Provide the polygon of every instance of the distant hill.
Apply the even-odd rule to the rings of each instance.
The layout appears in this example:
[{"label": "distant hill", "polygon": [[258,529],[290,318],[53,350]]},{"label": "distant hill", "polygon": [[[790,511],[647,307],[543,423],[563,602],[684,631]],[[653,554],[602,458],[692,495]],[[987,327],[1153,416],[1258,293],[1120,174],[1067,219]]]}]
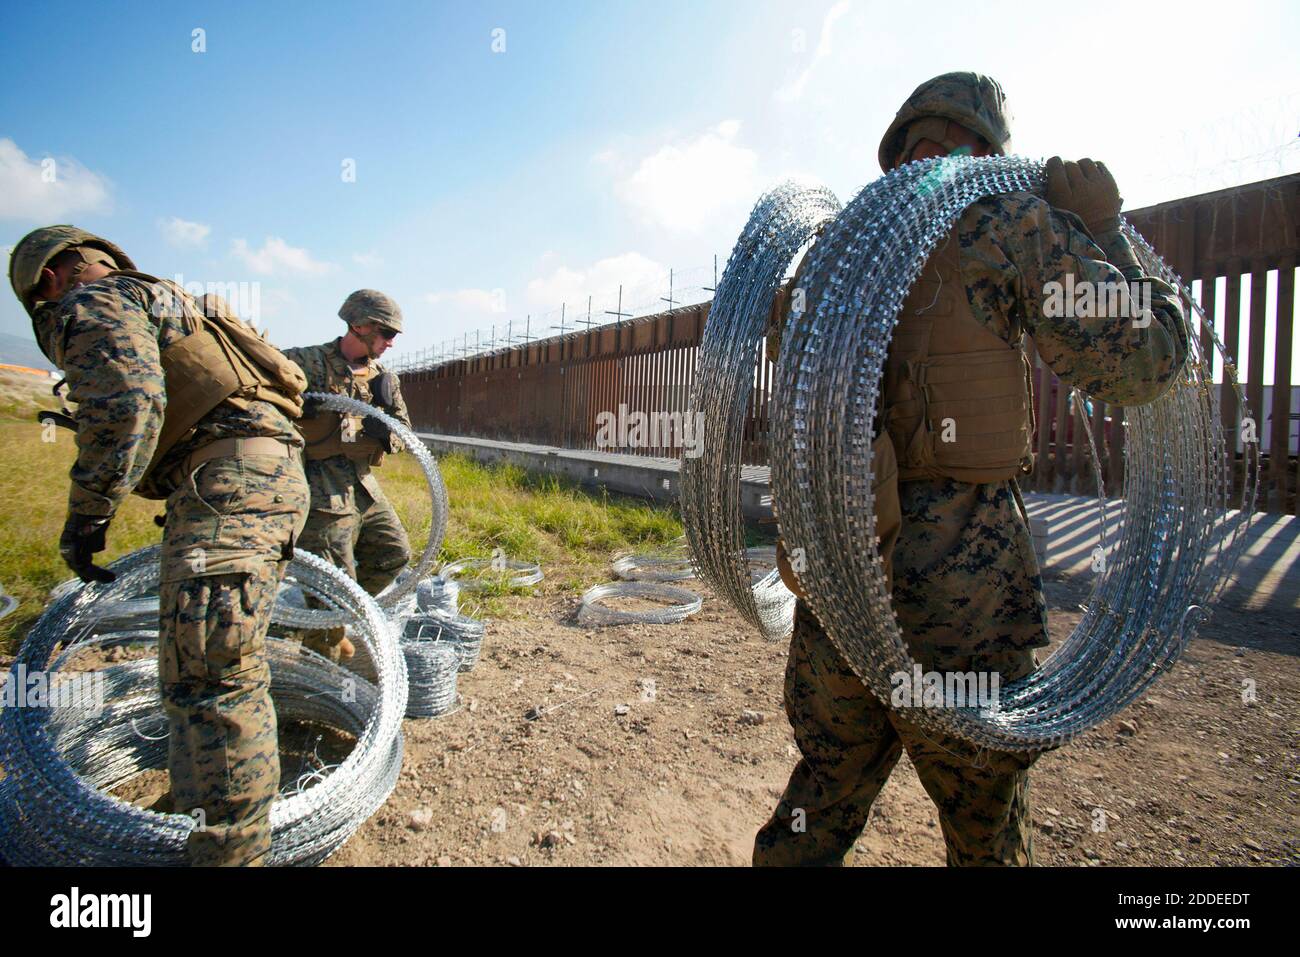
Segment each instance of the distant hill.
[{"label": "distant hill", "polygon": [[55,367],[46,359],[32,338],[4,333],[0,333],[0,363],[49,370]]}]

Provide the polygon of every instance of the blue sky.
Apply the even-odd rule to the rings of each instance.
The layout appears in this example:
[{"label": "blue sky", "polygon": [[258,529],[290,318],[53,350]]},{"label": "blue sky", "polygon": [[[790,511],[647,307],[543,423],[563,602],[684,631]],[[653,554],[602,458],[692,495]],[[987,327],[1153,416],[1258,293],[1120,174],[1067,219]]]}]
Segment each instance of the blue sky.
[{"label": "blue sky", "polygon": [[[981,69],[1002,81],[1014,112],[1017,153],[1101,157],[1116,174],[1129,208],[1296,171],[1300,88],[1292,49],[1300,24],[1294,3],[1184,4],[1038,5],[840,2],[256,3],[60,3],[57,10],[5,1],[0,49],[0,244],[10,247],[33,225],[70,221],[120,242],[147,272],[246,287],[263,325],[282,346],[324,341],[341,331],[336,309],[350,290],[373,286],[397,298],[408,320],[397,355],[512,321],[517,335],[529,314],[534,335],[568,314],[612,308],[617,286],[625,284],[625,307],[641,311],[667,295],[670,268],[679,296],[698,297],[762,189],[791,174],[824,181],[845,199],[878,174],[875,145],[902,99],[924,78],[951,69]],[[16,300],[0,296],[0,331],[22,334],[29,328]],[[53,159],[54,183],[41,179]]]}]

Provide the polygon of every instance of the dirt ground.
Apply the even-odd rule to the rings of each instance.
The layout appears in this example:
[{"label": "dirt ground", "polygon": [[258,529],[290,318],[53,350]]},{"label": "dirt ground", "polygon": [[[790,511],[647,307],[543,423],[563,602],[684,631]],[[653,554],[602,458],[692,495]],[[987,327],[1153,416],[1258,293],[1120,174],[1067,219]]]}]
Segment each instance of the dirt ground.
[{"label": "dirt ground", "polygon": [[[686,584],[706,594],[702,612],[680,624],[589,628],[575,623],[576,599],[555,593],[506,598],[507,616],[489,623],[478,667],[458,677],[463,705],[447,717],[405,721],[406,754],[399,785],[384,807],[329,861],[329,865],[744,865],[750,858],[753,837],[774,806],[798,755],[780,703],[787,644],[765,642],[735,613],[693,581]],[[1031,801],[1036,862],[1043,866],[1300,864],[1300,765],[1298,761],[1300,614],[1283,617],[1220,607],[1177,665],[1136,705],[1069,746],[1042,756],[1031,775]],[[941,865],[945,854],[936,812],[904,756],[883,792],[857,845],[858,865]],[[283,728],[283,785],[289,786],[320,757],[337,762],[349,741],[320,728]],[[1062,640],[1077,621],[1087,588],[1067,581],[1047,582],[1053,640]],[[118,796],[146,805],[166,790],[166,772],[147,772],[117,788]],[[89,668],[154,652],[151,645],[118,649],[80,666]],[[1245,682],[1253,682],[1256,701],[1243,702]]]},{"label": "dirt ground", "polygon": [[[775,805],[798,754],[780,703],[786,645],[767,643],[721,601],[707,594],[702,612],[681,624],[585,628],[574,623],[576,600],[543,595],[512,599],[512,617],[490,623],[479,666],[459,678],[465,707],[442,719],[406,721],[406,759],[399,786],[388,802],[331,861],[330,865],[741,865],[749,862],[753,836]],[[1031,798],[1037,864],[1070,866],[1294,864],[1300,862],[1298,731],[1300,614],[1285,620],[1220,608],[1174,669],[1136,705],[1069,746],[1041,757],[1032,775]],[[878,801],[855,858],[859,865],[940,865],[945,856],[936,812],[904,757]],[[1060,641],[1073,626],[1087,589],[1065,582],[1048,582],[1053,638]],[[1252,679],[1257,701],[1242,702],[1245,679]]]}]

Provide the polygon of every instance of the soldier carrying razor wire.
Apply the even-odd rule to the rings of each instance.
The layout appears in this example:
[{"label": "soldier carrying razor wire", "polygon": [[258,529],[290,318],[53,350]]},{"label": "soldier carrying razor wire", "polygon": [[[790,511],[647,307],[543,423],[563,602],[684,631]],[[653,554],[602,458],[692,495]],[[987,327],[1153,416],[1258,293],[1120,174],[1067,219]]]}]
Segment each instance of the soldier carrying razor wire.
[{"label": "soldier carrying razor wire", "polygon": [[[911,654],[926,672],[998,672],[1004,685],[1033,671],[1035,650],[1049,643],[1042,583],[1017,482],[1033,468],[1032,370],[1023,344],[1032,335],[1040,356],[1061,380],[1107,402],[1131,406],[1155,401],[1180,374],[1189,350],[1184,319],[1174,288],[1144,274],[1120,227],[1121,196],[1104,163],[1051,159],[1046,166],[1046,199],[1024,191],[988,197],[971,204],[937,246],[903,304],[886,361],[873,450],[877,528],[894,610]],[[849,863],[874,801],[905,748],[939,814],[949,865],[1027,865],[1032,863],[1027,773],[1040,753],[985,752],[954,736],[927,737],[910,721],[905,708],[888,707],[871,694],[834,646],[805,601],[799,598],[783,696],[801,755],[774,813],[755,838],[755,865],[837,865]],[[948,73],[921,84],[903,105],[883,137],[878,155],[883,171],[935,156],[1005,154],[1010,148],[1010,120],[1001,86],[985,75]],[[1065,316],[1044,308],[1046,290],[1068,278],[1077,283],[1138,283],[1149,296],[1150,312],[1141,321],[1115,316]],[[796,568],[781,546],[777,560],[786,585],[801,596]],[[779,350],[779,327],[769,338],[769,356]],[[947,422],[955,426],[954,441],[943,441]]]},{"label": "soldier carrying razor wire", "polygon": [[196,300],[175,284],[140,272],[120,247],[75,226],[40,227],[23,238],[10,254],[10,284],[30,316],[40,350],[65,374],[75,413],[77,457],[71,471],[67,520],[58,545],[65,561],[84,582],[110,582],[115,574],[95,564],[114,516],[129,493],[166,501],[160,576],[159,675],[169,730],[170,809],[197,819],[187,839],[187,857],[193,865],[260,865],[271,846],[270,810],[279,789],[279,755],[265,639],[277,590],[306,515],[309,494],[301,463],[301,439],[291,421],[299,415],[305,381],[295,366],[212,295]]},{"label": "soldier carrying razor wire", "polygon": [[[371,470],[381,464],[385,454],[402,451],[402,443],[380,419],[326,410],[309,398],[300,426],[306,442],[306,472],[311,491],[311,509],[299,546],[333,562],[372,595],[379,595],[410,561],[411,551],[407,533]],[[284,353],[301,367],[308,381],[308,391],[344,395],[378,407],[409,428],[412,424],[400,390],[400,379],[377,363],[402,329],[402,313],[395,301],[379,291],[363,289],[349,295],[338,312],[348,327],[344,335],[322,345],[288,349]],[[303,644],[335,661],[352,656],[355,649],[342,628],[304,632]]]}]

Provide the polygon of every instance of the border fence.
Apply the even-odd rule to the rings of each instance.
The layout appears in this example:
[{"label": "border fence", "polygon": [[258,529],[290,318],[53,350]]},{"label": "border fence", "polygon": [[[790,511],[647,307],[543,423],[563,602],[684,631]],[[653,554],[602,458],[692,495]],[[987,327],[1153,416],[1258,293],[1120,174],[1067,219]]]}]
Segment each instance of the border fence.
[{"label": "border fence", "polygon": [[[706,302],[457,359],[402,371],[402,389],[418,430],[580,449],[597,449],[603,423],[643,416],[680,420],[688,404],[698,348],[710,306]],[[1300,390],[1294,384],[1295,277],[1300,240],[1300,173],[1169,202],[1125,214],[1189,285],[1215,327],[1238,374],[1263,456],[1258,508],[1274,512],[1297,513]],[[1086,409],[1072,410],[1068,390],[1040,360],[1031,340],[1029,350],[1035,366],[1036,467],[1024,485],[1036,491],[1094,492],[1087,437],[1090,430],[1100,457],[1108,494],[1120,494],[1123,474],[1123,409],[1093,399]],[[756,350],[754,395],[745,425],[745,463],[767,464],[773,366]],[[1235,392],[1222,382],[1222,362],[1198,320],[1205,354],[1216,354],[1215,371],[1224,427],[1242,449]],[[602,441],[601,450],[670,457],[682,453],[682,430],[655,430],[655,444],[638,443],[635,450]]]}]

